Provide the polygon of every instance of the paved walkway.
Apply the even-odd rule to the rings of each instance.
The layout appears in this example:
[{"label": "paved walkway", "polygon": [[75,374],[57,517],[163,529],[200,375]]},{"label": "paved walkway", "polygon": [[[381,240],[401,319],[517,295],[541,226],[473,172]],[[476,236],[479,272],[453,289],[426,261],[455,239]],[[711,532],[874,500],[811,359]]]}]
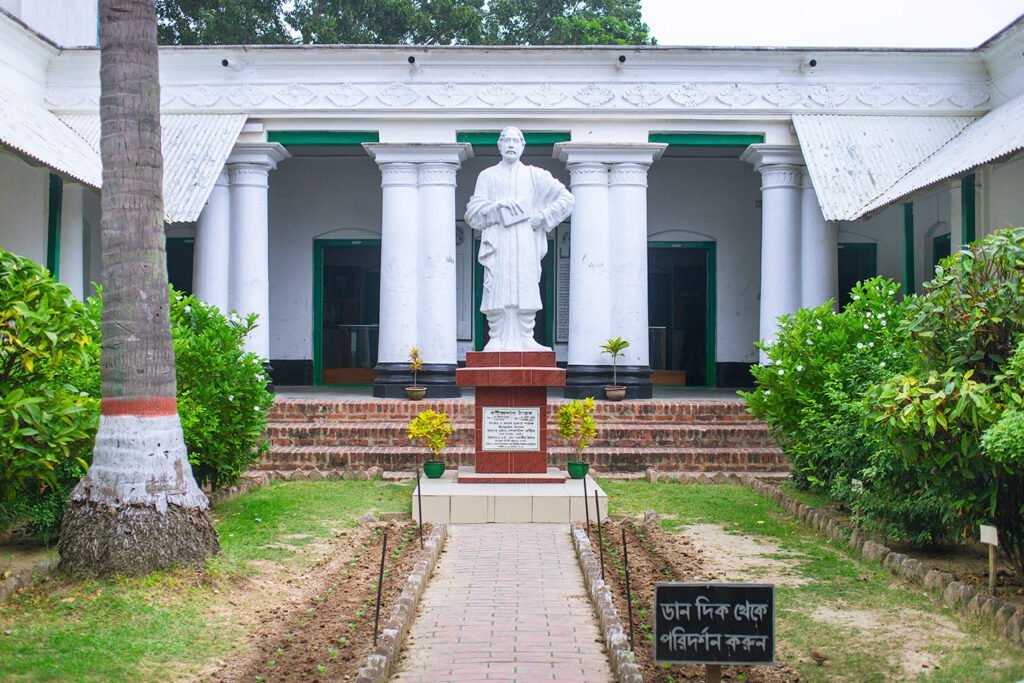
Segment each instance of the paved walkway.
[{"label": "paved walkway", "polygon": [[569,535],[568,525],[536,524],[451,525],[446,549],[425,591],[394,681],[405,683],[435,683],[481,681],[523,681],[607,682],[613,679]]}]

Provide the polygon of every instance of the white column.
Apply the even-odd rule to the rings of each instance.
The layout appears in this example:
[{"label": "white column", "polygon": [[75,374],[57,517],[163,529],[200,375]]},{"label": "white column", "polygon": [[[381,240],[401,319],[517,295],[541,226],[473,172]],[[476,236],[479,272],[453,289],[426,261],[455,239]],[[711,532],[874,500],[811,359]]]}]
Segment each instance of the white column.
[{"label": "white column", "polygon": [[571,226],[569,305],[568,365],[601,365],[601,352],[598,346],[609,338],[611,330],[611,293],[612,271],[609,253],[609,173],[607,164],[591,161],[568,162],[574,204]]},{"label": "white column", "polygon": [[647,240],[647,172],[650,165],[661,156],[667,145],[646,143],[584,143],[568,142],[555,145],[554,156],[567,164],[571,179],[571,190],[575,199],[571,228],[569,366],[612,365],[612,359],[599,348],[607,339],[621,336],[631,344],[618,364],[622,366],[649,366]]},{"label": "white column", "polygon": [[[647,173],[649,164],[627,162],[612,164],[610,178],[611,263],[615,282],[615,289],[612,304],[610,337],[622,337],[630,343],[620,362],[626,366],[649,366],[649,340],[647,238]],[[611,359],[604,353],[606,361]]]},{"label": "white column", "polygon": [[407,360],[410,348],[417,345],[418,280],[417,276],[418,214],[418,171],[415,164],[403,162],[381,162],[383,201],[382,208],[380,302],[378,361],[384,363],[400,363]]},{"label": "white column", "polygon": [[229,256],[231,247],[230,238],[230,194],[228,172],[221,172],[197,222],[194,246],[194,258],[193,287],[195,295],[200,299],[219,308],[223,312],[229,311]]},{"label": "white column", "polygon": [[419,290],[417,294],[419,309],[425,313],[417,319],[419,345],[424,357],[434,363],[452,364],[457,362],[456,277],[455,186],[459,162],[421,162],[418,171],[418,204],[420,208],[419,263]]},{"label": "white column", "polygon": [[81,184],[64,181],[63,192],[60,234],[60,245],[59,278],[61,282],[67,285],[77,299],[83,300],[85,288],[84,277],[84,255],[83,250],[85,226],[83,208],[83,194],[85,190]]},{"label": "white column", "polygon": [[274,143],[237,144],[226,163],[230,182],[230,232],[229,307],[244,315],[254,313],[258,315],[257,327],[247,336],[246,349],[269,361],[270,354],[269,315],[268,194],[268,175],[278,162],[290,156],[281,145]]},{"label": "white column", "polygon": [[[457,362],[455,226],[455,199],[456,173],[462,161],[472,156],[471,144],[445,144],[365,143],[364,147],[381,169],[382,179],[381,280],[378,364],[406,364],[411,347],[418,346],[426,364],[455,366]],[[382,375],[377,379],[385,383],[389,380]]]},{"label": "white column", "polygon": [[[761,251],[760,335],[764,342],[774,341],[779,316],[795,312],[801,305],[800,244],[800,221],[802,173],[802,157],[798,147],[766,144],[756,144],[747,148],[740,158],[753,164],[762,177],[762,228]],[[766,354],[760,352],[760,362],[766,362]]]},{"label": "white column", "polygon": [[837,300],[838,294],[838,242],[836,223],[825,220],[808,172],[804,169],[802,181],[801,230],[801,306],[806,308],[819,306],[830,299]]}]

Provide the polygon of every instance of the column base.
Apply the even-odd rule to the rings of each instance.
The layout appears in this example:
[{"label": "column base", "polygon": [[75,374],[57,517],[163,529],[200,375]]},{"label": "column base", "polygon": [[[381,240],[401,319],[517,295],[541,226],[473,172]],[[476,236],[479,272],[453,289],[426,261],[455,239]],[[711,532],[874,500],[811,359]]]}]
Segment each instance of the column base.
[{"label": "column base", "polygon": [[[425,364],[417,374],[416,384],[427,388],[426,398],[457,398],[462,396],[462,389],[456,385],[456,374],[457,364],[432,364]],[[408,363],[379,363],[374,369],[378,375],[373,385],[373,396],[377,398],[406,398],[405,388],[413,385],[413,376]]]},{"label": "column base", "polygon": [[[592,396],[598,399],[604,399],[604,387],[613,385],[613,371],[611,365],[568,365],[566,371],[566,383],[564,394],[565,398],[576,399]],[[650,399],[653,395],[653,389],[650,377],[651,371],[649,366],[619,366],[617,370],[617,379],[618,385],[626,387],[626,399]]]}]

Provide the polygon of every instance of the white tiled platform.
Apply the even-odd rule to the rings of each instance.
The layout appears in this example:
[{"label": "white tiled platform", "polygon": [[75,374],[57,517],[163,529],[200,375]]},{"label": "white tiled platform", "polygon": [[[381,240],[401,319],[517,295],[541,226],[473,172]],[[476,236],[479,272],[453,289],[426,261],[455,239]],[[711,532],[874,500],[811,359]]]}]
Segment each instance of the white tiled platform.
[{"label": "white tiled platform", "polygon": [[[420,486],[412,496],[412,517],[419,522],[418,495],[422,489],[423,521],[434,523],[473,524],[478,523],[567,523],[571,521],[584,521],[586,517],[584,506],[584,480],[568,479],[563,483],[525,484],[495,484],[457,483],[455,471],[446,471],[441,479],[421,479]],[[587,505],[591,521],[607,516],[607,496],[591,476],[586,476]],[[598,493],[597,505],[594,499],[595,489]]]}]

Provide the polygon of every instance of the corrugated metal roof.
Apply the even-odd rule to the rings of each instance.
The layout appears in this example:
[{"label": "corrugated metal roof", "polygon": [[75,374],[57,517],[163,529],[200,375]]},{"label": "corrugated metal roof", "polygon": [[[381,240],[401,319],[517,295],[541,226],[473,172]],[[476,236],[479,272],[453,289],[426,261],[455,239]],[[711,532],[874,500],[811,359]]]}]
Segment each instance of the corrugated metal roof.
[{"label": "corrugated metal roof", "polygon": [[991,111],[973,123],[942,147],[933,155],[903,177],[861,210],[860,215],[878,210],[916,191],[961,174],[1024,148],[1024,95],[1020,95]]},{"label": "corrugated metal roof", "polygon": [[793,122],[817,196],[826,220],[852,220],[863,214],[863,208],[969,125],[974,119],[969,117],[812,115],[793,115]]},{"label": "corrugated metal roof", "polygon": [[5,146],[54,170],[92,187],[99,187],[102,181],[102,167],[98,151],[90,146],[82,137],[47,110],[11,95],[0,93],[0,144]]},{"label": "corrugated metal roof", "polygon": [[[164,158],[164,188],[165,220],[172,223],[193,221],[198,218],[247,118],[246,114],[184,114],[186,115],[162,115],[162,147]],[[99,151],[100,124],[98,115],[68,115],[60,117]]]}]

